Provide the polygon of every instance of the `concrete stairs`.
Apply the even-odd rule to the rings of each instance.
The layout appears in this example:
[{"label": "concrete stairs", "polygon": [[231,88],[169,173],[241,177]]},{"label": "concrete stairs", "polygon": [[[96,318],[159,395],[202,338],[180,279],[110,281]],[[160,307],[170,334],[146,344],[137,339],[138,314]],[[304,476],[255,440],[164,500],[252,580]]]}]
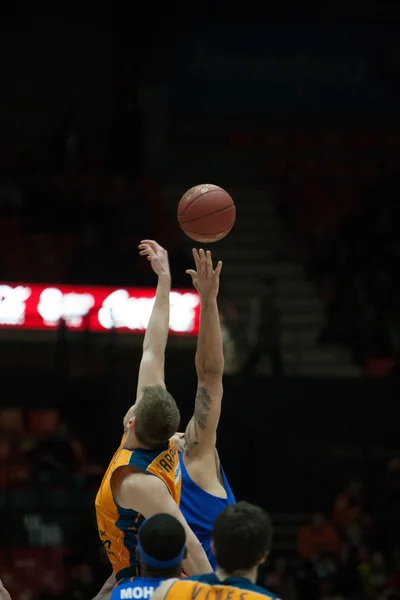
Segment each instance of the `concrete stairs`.
[{"label": "concrete stairs", "polygon": [[[242,186],[228,190],[236,202],[237,212],[237,220],[233,231],[213,248],[216,258],[224,261],[223,279],[228,292],[234,301],[239,312],[239,328],[245,340],[248,326],[251,300],[257,294],[262,277],[269,276],[274,278],[278,305],[281,311],[283,324],[282,349],[286,374],[290,376],[339,377],[360,377],[360,371],[352,364],[349,355],[340,347],[319,347],[317,340],[324,324],[324,306],[312,283],[305,280],[304,271],[299,258],[295,253],[276,213],[273,204],[265,191]],[[170,185],[162,189],[167,206],[172,214],[176,213],[177,204],[186,188]],[[267,359],[258,366],[261,373],[269,373],[269,363]],[[184,236],[189,248],[194,243]]]}]

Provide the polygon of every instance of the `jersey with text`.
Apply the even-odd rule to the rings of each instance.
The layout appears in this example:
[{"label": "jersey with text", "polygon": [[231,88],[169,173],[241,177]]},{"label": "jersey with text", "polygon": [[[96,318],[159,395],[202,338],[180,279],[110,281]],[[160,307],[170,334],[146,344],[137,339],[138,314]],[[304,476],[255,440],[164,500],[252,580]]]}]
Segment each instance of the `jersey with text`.
[{"label": "jersey with text", "polygon": [[165,578],[153,578],[135,577],[128,581],[122,582],[113,589],[110,600],[128,600],[133,599],[137,600],[150,598],[163,581],[165,581]]},{"label": "jersey with text", "polygon": [[190,577],[184,580],[177,581],[171,585],[163,600],[264,600],[268,598],[271,600],[277,600],[276,596],[267,590],[254,584],[248,579],[240,577],[230,577],[222,581],[213,573],[209,574]]},{"label": "jersey with text", "polygon": [[138,449],[130,450],[124,447],[124,437],[120,446],[114,456],[104,476],[95,501],[97,524],[101,541],[111,563],[114,573],[117,573],[123,569],[129,569],[136,568],[136,575],[140,572],[140,566],[136,557],[137,537],[138,529],[144,520],[144,516],[134,510],[123,508],[115,503],[111,486],[111,479],[116,470],[122,467],[130,467],[161,479],[165,484],[175,502],[179,505],[181,489],[181,472],[177,450],[171,441],[163,447],[153,450]]}]

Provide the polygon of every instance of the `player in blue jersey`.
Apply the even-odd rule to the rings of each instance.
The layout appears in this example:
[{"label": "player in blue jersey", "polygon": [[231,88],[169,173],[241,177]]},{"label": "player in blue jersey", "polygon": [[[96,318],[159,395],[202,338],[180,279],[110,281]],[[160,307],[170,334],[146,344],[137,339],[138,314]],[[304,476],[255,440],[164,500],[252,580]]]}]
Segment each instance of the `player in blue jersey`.
[{"label": "player in blue jersey", "polygon": [[185,544],[186,538],[184,527],[177,519],[168,514],[161,513],[153,516],[144,521],[138,531],[137,558],[141,566],[141,576],[121,580],[115,587],[115,578],[107,580],[99,594],[92,600],[116,600],[150,598],[157,587],[164,581],[172,577],[180,577],[182,566],[182,561],[186,555],[186,548]]},{"label": "player in blue jersey", "polygon": [[192,576],[181,580],[176,578],[162,583],[153,595],[152,600],[256,600],[276,599],[275,595],[263,588],[256,585],[258,566],[265,562],[270,550],[272,537],[272,526],[268,515],[263,509],[245,502],[240,502],[227,507],[217,518],[214,525],[212,535],[212,543],[217,562],[216,573]]},{"label": "player in blue jersey", "polygon": [[222,263],[220,261],[214,271],[211,253],[193,249],[193,255],[196,269],[187,271],[191,275],[193,283],[200,296],[201,304],[200,325],[195,362],[198,380],[198,385],[194,413],[186,429],[185,437],[179,441],[184,442],[184,450],[180,455],[182,482],[180,509],[192,530],[203,546],[211,565],[215,570],[216,562],[211,549],[211,533],[215,518],[228,506],[236,501],[222,468],[216,448],[217,431],[221,410],[223,391],[222,381],[224,366],[223,347],[217,300]]}]

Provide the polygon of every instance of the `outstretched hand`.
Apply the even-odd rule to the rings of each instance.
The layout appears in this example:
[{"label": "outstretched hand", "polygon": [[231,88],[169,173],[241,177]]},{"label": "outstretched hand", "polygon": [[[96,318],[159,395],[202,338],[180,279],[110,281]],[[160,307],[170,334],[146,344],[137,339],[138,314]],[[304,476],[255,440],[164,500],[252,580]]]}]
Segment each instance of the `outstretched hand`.
[{"label": "outstretched hand", "polygon": [[198,252],[197,249],[193,249],[193,254],[196,270],[191,269],[186,271],[192,278],[192,282],[201,297],[210,296],[215,297],[218,295],[219,287],[219,278],[222,267],[222,263],[220,260],[214,270],[213,266],[211,252],[209,251],[205,252],[201,248]]},{"label": "outstretched hand", "polygon": [[142,240],[139,246],[139,254],[142,256],[146,256],[150,262],[153,270],[158,276],[165,275],[170,276],[170,269],[169,264],[168,255],[167,251],[156,242],[152,240]]}]

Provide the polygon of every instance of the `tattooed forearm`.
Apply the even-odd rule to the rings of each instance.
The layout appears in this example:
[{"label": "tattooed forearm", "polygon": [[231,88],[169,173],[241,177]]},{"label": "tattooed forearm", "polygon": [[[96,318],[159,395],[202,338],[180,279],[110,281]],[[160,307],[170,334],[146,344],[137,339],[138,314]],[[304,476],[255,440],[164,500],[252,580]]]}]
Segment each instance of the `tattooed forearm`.
[{"label": "tattooed forearm", "polygon": [[212,403],[210,395],[204,387],[199,387],[197,391],[194,414],[186,429],[185,444],[185,451],[188,456],[192,450],[199,445],[199,432],[206,430],[208,416],[211,410],[211,405]]}]

